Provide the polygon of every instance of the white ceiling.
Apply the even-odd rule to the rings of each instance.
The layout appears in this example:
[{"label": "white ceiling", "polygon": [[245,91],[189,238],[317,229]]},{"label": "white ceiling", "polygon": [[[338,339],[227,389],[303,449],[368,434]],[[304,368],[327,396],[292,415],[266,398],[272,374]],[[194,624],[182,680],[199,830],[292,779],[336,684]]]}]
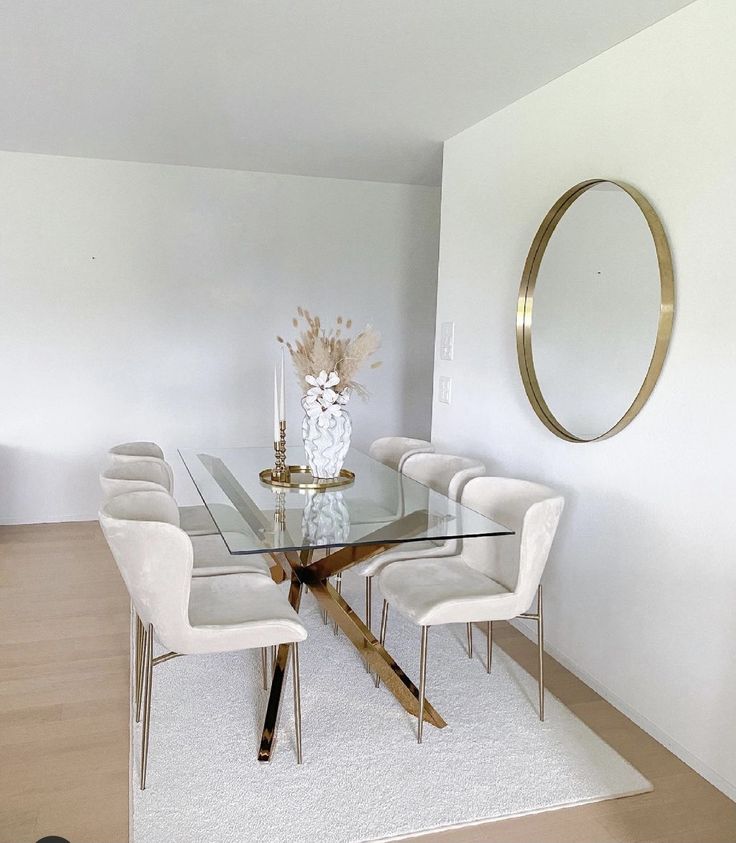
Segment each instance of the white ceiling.
[{"label": "white ceiling", "polygon": [[0,0],[0,149],[68,155],[424,184],[439,184],[442,141],[683,6],[690,0]]}]

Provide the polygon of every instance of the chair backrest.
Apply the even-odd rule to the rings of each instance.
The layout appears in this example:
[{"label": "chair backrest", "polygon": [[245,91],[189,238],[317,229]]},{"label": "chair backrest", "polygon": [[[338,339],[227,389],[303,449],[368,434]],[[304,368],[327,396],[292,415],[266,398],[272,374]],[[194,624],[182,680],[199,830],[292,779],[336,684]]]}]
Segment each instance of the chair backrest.
[{"label": "chair backrest", "polygon": [[192,541],[178,526],[178,510],[174,501],[166,491],[137,491],[119,495],[109,500],[99,512],[99,522],[138,615],[145,624],[153,624],[158,638],[163,645],[173,650],[183,649],[189,629],[188,609],[193,559]]},{"label": "chair backrest", "polygon": [[495,477],[479,477],[468,481],[461,496],[462,504],[514,530],[515,536],[476,538],[463,542],[463,556],[468,564],[517,594],[527,606],[531,604],[543,573],[564,505],[564,499],[548,487],[528,481]]},{"label": "chair backrest", "polygon": [[434,447],[429,441],[405,437],[382,437],[374,441],[369,448],[369,454],[372,458],[397,471],[402,471],[404,463],[409,456],[420,453],[429,453],[434,451]]},{"label": "chair backrest", "polygon": [[109,449],[106,455],[105,468],[115,465],[119,465],[133,462],[154,461],[163,463],[168,474],[167,490],[173,495],[174,483],[173,472],[170,465],[164,458],[163,450],[154,442],[131,442],[117,445]]},{"label": "chair backrest", "polygon": [[478,461],[463,457],[436,453],[415,453],[408,456],[403,465],[402,474],[456,501],[459,500],[460,494],[466,483],[474,477],[482,476],[485,472],[485,466]]},{"label": "chair backrest", "polygon": [[140,441],[136,442],[121,443],[109,449],[108,454],[115,457],[128,457],[132,458],[151,457],[163,460],[164,454],[161,448],[156,443],[150,442]]},{"label": "chair backrest", "polygon": [[110,465],[100,473],[99,479],[105,500],[121,494],[137,491],[164,491],[169,493],[169,481],[170,477],[167,465],[163,460],[152,458],[144,460],[134,460],[116,463]]}]

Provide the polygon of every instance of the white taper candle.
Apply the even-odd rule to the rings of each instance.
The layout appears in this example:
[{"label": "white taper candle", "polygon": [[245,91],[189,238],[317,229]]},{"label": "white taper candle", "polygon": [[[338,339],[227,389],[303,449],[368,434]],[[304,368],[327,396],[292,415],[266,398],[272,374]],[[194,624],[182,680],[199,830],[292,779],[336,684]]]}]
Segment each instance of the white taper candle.
[{"label": "white taper candle", "polygon": [[280,421],[285,421],[285,357],[284,350],[282,347],[281,352],[280,385],[279,394],[279,417]]},{"label": "white taper candle", "polygon": [[274,402],[274,417],[273,421],[274,429],[273,440],[276,444],[280,439],[280,430],[279,421],[280,417],[279,412],[279,399],[278,376],[277,366],[275,364],[274,369],[274,394],[273,398]]}]

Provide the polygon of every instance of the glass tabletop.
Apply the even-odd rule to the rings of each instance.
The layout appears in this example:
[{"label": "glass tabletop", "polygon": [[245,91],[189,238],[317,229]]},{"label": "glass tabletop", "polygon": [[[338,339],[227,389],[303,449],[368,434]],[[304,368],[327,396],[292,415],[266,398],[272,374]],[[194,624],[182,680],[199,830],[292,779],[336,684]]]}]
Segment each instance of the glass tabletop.
[{"label": "glass tabletop", "polygon": [[[450,539],[514,534],[512,530],[401,474],[353,448],[349,452],[344,467],[355,474],[355,480],[343,487],[323,490],[281,489],[266,484],[258,477],[261,471],[273,465],[273,449],[268,447],[243,447],[239,448],[178,451],[206,506],[232,554],[296,551],[373,544],[396,544],[430,540],[439,542]],[[304,465],[304,448],[289,446],[288,461],[291,465]]]}]

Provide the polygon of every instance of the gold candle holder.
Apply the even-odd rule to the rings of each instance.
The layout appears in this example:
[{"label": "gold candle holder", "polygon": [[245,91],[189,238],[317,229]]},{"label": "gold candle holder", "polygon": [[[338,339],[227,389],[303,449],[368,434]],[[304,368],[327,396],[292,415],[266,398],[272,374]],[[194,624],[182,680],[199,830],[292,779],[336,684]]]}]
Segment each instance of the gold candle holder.
[{"label": "gold candle holder", "polygon": [[279,482],[286,483],[290,482],[290,472],[286,462],[286,421],[279,421],[279,430],[280,434],[278,442],[274,442],[275,462],[274,468],[272,472],[272,478]]}]

